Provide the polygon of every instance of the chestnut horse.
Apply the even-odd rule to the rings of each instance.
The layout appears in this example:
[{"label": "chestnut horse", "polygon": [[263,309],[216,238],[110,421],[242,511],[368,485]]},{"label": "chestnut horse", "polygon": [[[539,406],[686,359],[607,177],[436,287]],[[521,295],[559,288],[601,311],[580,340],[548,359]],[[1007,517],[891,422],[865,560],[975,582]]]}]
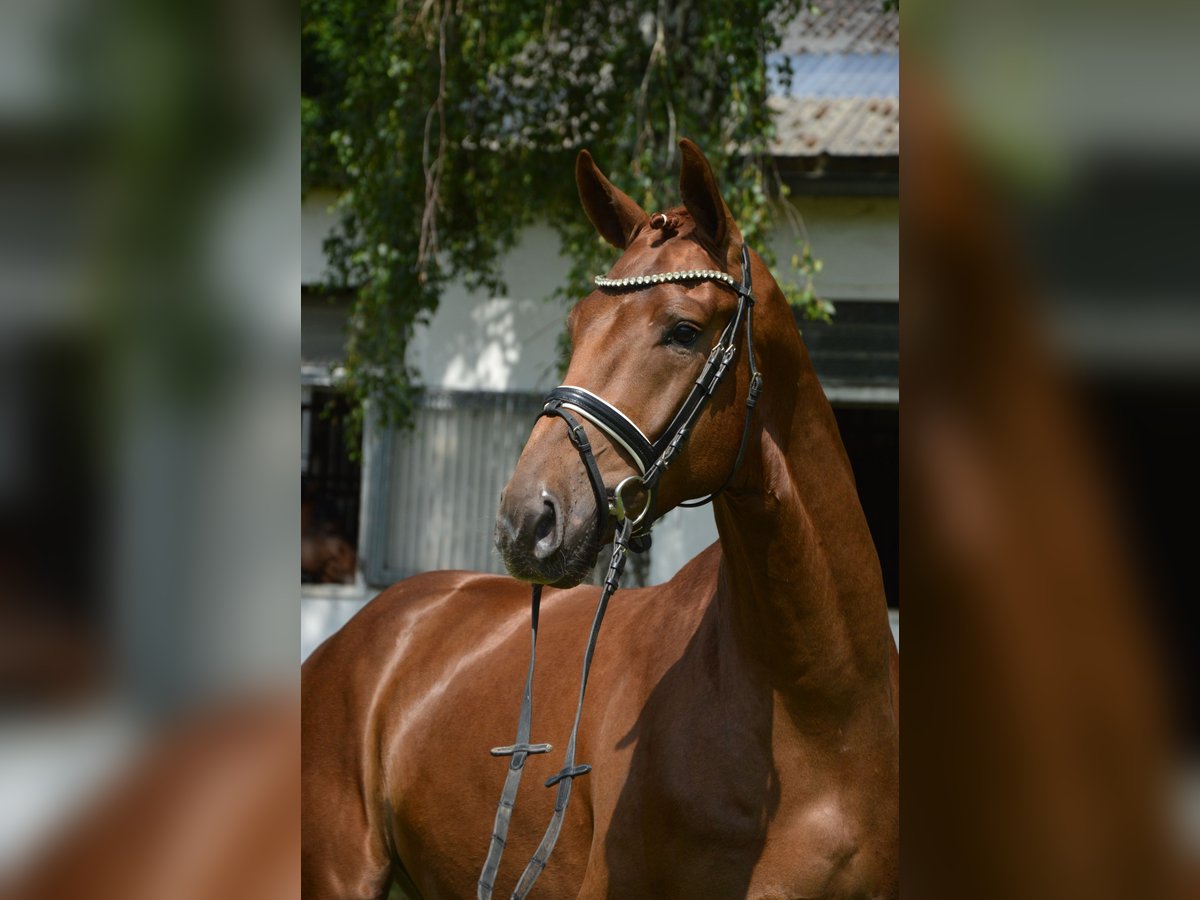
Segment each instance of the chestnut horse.
[{"label": "chestnut horse", "polygon": [[[557,849],[532,893],[540,897],[707,898],[894,897],[898,892],[898,654],[889,628],[878,562],[835,422],[783,295],[759,258],[751,253],[756,302],[753,351],[765,383],[740,467],[713,504],[720,539],[661,586],[618,592],[612,599],[592,667],[576,757],[594,770],[577,780]],[[430,899],[475,896],[507,764],[487,751],[512,739],[529,653],[529,585],[509,578],[465,572],[437,572],[411,578],[385,591],[310,656],[303,668],[303,886],[308,898],[377,898],[396,877]],[[555,753],[528,757],[497,888],[510,891],[551,815],[555,793],[539,783],[556,772],[574,714],[580,659],[599,588],[580,585],[613,527],[599,535],[593,485],[560,420],[539,418],[502,498],[495,533],[509,571],[522,580],[548,584],[541,610],[532,740],[553,742]],[[574,350],[565,381],[606,399],[654,438],[664,432],[736,308],[737,294],[714,280],[598,291],[578,302],[568,320]],[[683,140],[680,207],[652,218],[604,177],[584,150],[575,173],[584,209],[602,237],[622,251],[611,278],[712,268],[740,278],[743,242],[699,148]],[[653,495],[655,515],[720,487],[733,469],[742,436],[750,369],[745,343]],[[587,426],[601,475],[609,490],[638,470],[625,447]]]}]

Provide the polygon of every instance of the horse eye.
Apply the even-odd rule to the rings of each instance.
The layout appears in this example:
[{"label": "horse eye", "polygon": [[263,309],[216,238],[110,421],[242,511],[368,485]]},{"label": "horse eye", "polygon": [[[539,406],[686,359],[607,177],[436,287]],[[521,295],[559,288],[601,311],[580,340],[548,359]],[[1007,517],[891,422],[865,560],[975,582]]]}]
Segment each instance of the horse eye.
[{"label": "horse eye", "polygon": [[689,323],[678,323],[671,332],[669,336],[669,342],[684,346],[689,346],[695,342],[700,333],[700,329]]}]

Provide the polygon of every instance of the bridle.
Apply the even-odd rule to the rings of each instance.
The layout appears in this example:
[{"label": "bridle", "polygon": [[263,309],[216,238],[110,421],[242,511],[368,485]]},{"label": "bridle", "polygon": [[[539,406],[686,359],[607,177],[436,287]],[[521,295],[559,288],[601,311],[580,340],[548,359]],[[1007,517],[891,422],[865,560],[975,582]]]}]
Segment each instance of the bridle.
[{"label": "bridle", "polygon": [[[722,485],[706,497],[683,502],[681,506],[696,507],[709,502],[726,487],[741,464],[748,438],[752,413],[762,388],[762,379],[754,361],[752,317],[754,302],[748,246],[742,245],[742,279],[740,285],[730,274],[716,270],[689,270],[617,279],[596,276],[595,282],[599,287],[613,290],[636,290],[662,283],[712,281],[732,289],[738,294],[738,307],[713,349],[691,390],[658,440],[652,443],[637,425],[614,405],[585,389],[563,384],[549,392],[541,416],[560,416],[567,422],[573,442],[583,459],[597,497],[598,528],[605,528],[610,514],[623,519],[624,488],[632,484],[644,488],[648,494],[643,517],[651,506],[653,489],[681,448],[696,420],[720,383],[736,353],[738,327],[745,321],[747,349],[751,378],[746,403],[747,408],[741,441],[735,463]],[[579,431],[578,423],[566,411],[581,415],[627,451],[634,460],[640,473],[624,480],[617,486],[611,503],[607,501],[602,480]]]},{"label": "bridle", "polygon": [[[690,391],[660,437],[655,442],[614,405],[586,389],[563,384],[549,392],[540,416],[560,417],[567,425],[569,439],[581,457],[595,495],[597,538],[602,539],[611,517],[617,521],[614,545],[585,652],[577,705],[562,769],[545,782],[547,787],[559,785],[553,815],[538,847],[514,889],[512,900],[524,899],[545,866],[560,833],[574,778],[591,771],[591,765],[575,763],[576,741],[595,644],[609,599],[617,590],[629,550],[640,551],[649,546],[654,491],[736,357],[738,332],[744,321],[750,377],[742,435],[736,459],[723,484],[705,497],[683,502],[681,506],[696,507],[712,501],[729,484],[742,463],[749,436],[752,415],[764,383],[753,355],[753,297],[749,249],[743,242],[741,283],[730,274],[714,269],[693,269],[616,279],[596,275],[595,284],[606,291],[639,291],[659,284],[710,281],[734,290],[738,296],[737,306]],[[533,679],[542,584],[532,587],[531,618],[531,651],[515,743],[491,749],[491,755],[511,757],[494,824],[488,856],[478,882],[478,900],[490,900],[527,756],[552,750],[550,743],[530,743]],[[620,481],[609,497],[585,430],[577,415],[596,427],[628,452],[640,471]],[[626,491],[644,489],[646,502],[635,516],[626,505]]]}]

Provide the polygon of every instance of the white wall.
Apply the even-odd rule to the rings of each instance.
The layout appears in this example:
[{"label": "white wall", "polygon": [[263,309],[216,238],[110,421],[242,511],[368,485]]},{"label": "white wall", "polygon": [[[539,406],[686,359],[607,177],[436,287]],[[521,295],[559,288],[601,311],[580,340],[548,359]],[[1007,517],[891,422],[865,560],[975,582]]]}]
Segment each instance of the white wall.
[{"label": "white wall", "polygon": [[314,190],[302,198],[301,207],[301,283],[305,285],[321,283],[326,271],[326,259],[323,248],[323,242],[336,226],[338,219],[334,211],[334,205],[339,197],[336,192],[325,190]]},{"label": "white wall", "polygon": [[[418,328],[412,348],[412,360],[428,386],[447,389],[537,391],[548,389],[557,382],[557,341],[565,320],[567,305],[545,300],[563,281],[568,267],[560,256],[557,235],[547,226],[529,227],[502,266],[510,295],[496,298],[468,292],[460,286],[448,287],[429,325]],[[805,197],[796,202],[816,257],[825,265],[817,280],[818,293],[833,300],[896,300],[899,295],[899,204],[897,198]],[[328,192],[313,192],[302,206],[302,263],[304,283],[318,282],[324,270],[321,242],[336,221],[330,210],[335,197]],[[781,214],[768,242],[779,262],[775,271],[780,280],[795,279],[789,260],[801,250],[804,235]],[[341,342],[340,323],[330,318],[316,324],[330,331],[327,342],[306,333],[306,344]]]},{"label": "white wall", "polygon": [[[811,197],[798,199],[794,205],[801,215],[815,257],[822,261],[824,270],[817,276],[816,287],[819,295],[834,300],[899,300],[899,198],[855,197]],[[776,215],[777,224],[767,241],[779,261],[775,271],[780,281],[795,277],[789,264],[793,254],[800,254],[803,244],[803,231],[792,225],[785,215]]]},{"label": "white wall", "polygon": [[565,304],[544,300],[564,281],[568,266],[559,253],[558,237],[549,227],[529,227],[503,265],[503,276],[510,290],[507,298],[472,294],[459,286],[448,287],[431,322],[415,333],[411,358],[427,385],[454,390],[543,391],[557,385],[557,341],[562,330],[567,308]]},{"label": "white wall", "polygon": [[[559,254],[558,237],[549,227],[529,227],[503,267],[510,295],[501,299],[469,294],[460,287],[448,288],[430,324],[415,335],[412,359],[428,385],[449,389],[494,390],[547,390],[557,383],[557,341],[564,325],[568,305],[544,300],[565,280],[567,265]],[[816,286],[821,296],[854,300],[896,300],[899,294],[898,201],[894,199],[821,197],[802,200],[803,218],[815,254],[824,264]],[[775,269],[781,279],[796,278],[789,259],[802,251],[802,233],[782,219],[768,241],[779,262]]]},{"label": "white wall", "polygon": [[660,519],[653,531],[653,543],[651,551],[649,584],[658,584],[667,581],[688,561],[715,541],[718,536],[711,505],[693,509],[677,508]]},{"label": "white wall", "polygon": [[349,588],[321,585],[306,585],[301,600],[300,631],[301,661],[305,659],[322,643],[342,626],[375,596],[376,591],[365,587]]}]

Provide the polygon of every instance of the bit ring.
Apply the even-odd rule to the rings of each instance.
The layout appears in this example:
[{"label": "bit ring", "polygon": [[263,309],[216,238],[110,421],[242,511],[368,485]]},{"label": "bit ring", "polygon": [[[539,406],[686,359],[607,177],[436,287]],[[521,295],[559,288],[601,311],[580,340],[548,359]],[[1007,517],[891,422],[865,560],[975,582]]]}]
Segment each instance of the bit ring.
[{"label": "bit ring", "polygon": [[[610,504],[610,510],[620,522],[629,518],[624,498],[622,493],[631,482],[635,482],[639,485],[644,487],[645,483],[641,475],[636,474],[627,477],[620,482],[614,490],[613,498]],[[652,492],[648,487],[646,501],[641,511],[633,521],[634,526],[640,525],[647,515],[652,504]]]}]

